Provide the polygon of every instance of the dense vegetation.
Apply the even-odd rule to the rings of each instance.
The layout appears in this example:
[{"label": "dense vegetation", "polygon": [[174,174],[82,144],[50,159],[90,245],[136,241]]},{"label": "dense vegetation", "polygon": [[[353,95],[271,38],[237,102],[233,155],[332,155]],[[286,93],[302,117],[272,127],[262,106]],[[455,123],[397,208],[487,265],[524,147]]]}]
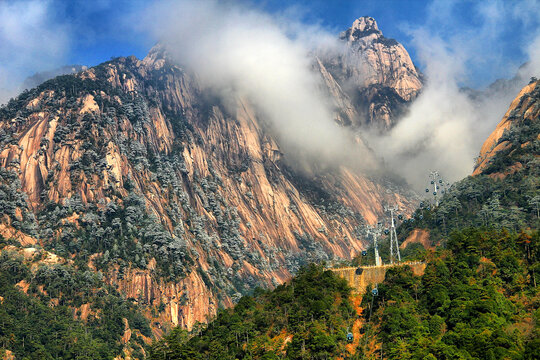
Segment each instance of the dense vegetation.
[{"label": "dense vegetation", "polygon": [[379,294],[373,301],[370,295],[364,297],[364,307],[373,306],[372,322],[366,331],[367,336],[374,337],[382,347],[382,356],[386,359],[537,359],[540,354],[540,294],[537,285],[539,279],[540,237],[538,232],[514,234],[505,231],[469,229],[451,234],[445,249],[440,249],[432,256],[422,277],[415,277],[407,267],[394,268],[388,271],[384,283],[378,286]]},{"label": "dense vegetation", "polygon": [[[26,261],[16,250],[5,249],[6,243],[3,239],[0,244],[3,248],[0,257],[0,346],[13,352],[18,359],[111,359],[122,353],[123,344],[120,339],[124,333],[124,318],[132,329],[136,329],[144,336],[152,337],[148,322],[134,304],[124,298],[112,288],[104,284],[99,273],[87,270],[79,270],[68,264],[47,265],[42,262],[45,252],[39,251],[34,255],[32,260]],[[134,333],[131,340],[135,356],[141,357],[145,345],[143,338]],[[91,304],[86,319],[81,319],[82,304]]]},{"label": "dense vegetation", "polygon": [[[429,231],[432,250],[425,249],[420,243],[412,243],[402,251],[402,258],[409,260],[424,260],[428,264],[422,276],[415,276],[408,266],[389,269],[375,297],[369,290],[363,296],[363,323],[357,352],[353,355],[343,349],[344,329],[352,324],[348,294],[341,293],[342,304],[349,304],[340,312],[325,311],[325,317],[314,316],[327,297],[331,282],[321,282],[321,278],[327,275],[313,266],[305,269],[289,284],[282,285],[272,292],[262,292],[253,297],[243,297],[236,308],[222,311],[208,326],[196,329],[191,334],[177,329],[152,348],[152,359],[218,358],[245,359],[316,359],[337,358],[435,359],[540,359],[540,293],[537,285],[540,281],[540,185],[539,142],[540,122],[516,117],[515,123],[500,140],[508,142],[508,148],[493,157],[483,174],[460,181],[447,190],[437,207],[425,200],[410,219],[402,221],[397,231],[401,242],[416,228]],[[373,250],[368,248],[367,255],[356,258],[353,265],[374,264]],[[384,262],[388,261],[388,241],[383,237],[378,244]],[[302,304],[303,327],[296,317],[295,303]],[[291,341],[285,344],[282,339],[292,335]],[[310,273],[318,276],[306,282]],[[293,293],[291,300],[283,294]],[[299,283],[305,284],[300,292]]]},{"label": "dense vegetation", "polygon": [[209,325],[195,328],[191,334],[178,328],[152,347],[151,354],[152,359],[315,359],[333,359],[343,354],[345,349],[347,330],[352,324],[355,312],[350,301],[350,290],[345,280],[338,278],[331,272],[312,264],[301,269],[298,274],[291,282],[278,286],[274,291],[257,290],[253,296],[244,296],[233,309],[223,309]]}]

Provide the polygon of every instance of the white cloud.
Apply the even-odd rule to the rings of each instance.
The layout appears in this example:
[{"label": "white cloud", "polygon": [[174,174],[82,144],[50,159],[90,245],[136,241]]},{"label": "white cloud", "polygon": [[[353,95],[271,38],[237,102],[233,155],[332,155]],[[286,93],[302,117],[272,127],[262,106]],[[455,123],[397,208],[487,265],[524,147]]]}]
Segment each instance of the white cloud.
[{"label": "white cloud", "polygon": [[312,70],[313,58],[310,53],[314,47],[325,46],[334,42],[335,35],[330,35],[315,26],[304,26],[290,18],[284,19],[273,17],[249,7],[209,0],[211,1],[195,1],[165,2],[151,12],[148,19],[160,18],[159,22],[150,21],[147,25],[166,46],[177,61],[196,73],[203,85],[216,91],[226,98],[247,97],[262,116],[272,124],[289,156],[296,152],[300,152],[321,162],[332,162],[338,159],[365,165],[370,162],[363,149],[356,145],[347,130],[338,126],[333,119],[332,109],[321,89],[321,78]]},{"label": "white cloud", "polygon": [[[470,174],[482,144],[501,119],[512,101],[531,76],[540,73],[540,38],[537,34],[539,19],[532,19],[527,14],[538,14],[539,3],[535,1],[512,3],[498,1],[479,3],[470,16],[478,23],[473,26],[464,24],[456,18],[455,9],[458,2],[433,1],[425,24],[419,27],[409,26],[413,46],[424,69],[427,81],[421,94],[411,107],[409,112],[391,132],[380,137],[371,136],[376,151],[383,156],[393,169],[405,177],[418,190],[423,188],[430,170],[439,170],[448,180],[456,181]],[[525,40],[521,50],[528,55],[529,63],[520,69],[518,77],[501,88],[488,89],[485,96],[474,101],[460,88],[461,84],[474,82],[479,68],[486,68],[489,81],[506,76],[513,76],[518,73],[519,54],[515,54],[515,60],[508,60],[508,54],[502,57],[500,43],[511,28],[520,24],[532,33],[521,36]]]},{"label": "white cloud", "polygon": [[30,1],[0,2],[0,104],[19,93],[19,86],[24,78],[33,72],[43,71],[61,65],[67,53],[69,43],[68,26],[55,21],[53,2],[32,0]]}]

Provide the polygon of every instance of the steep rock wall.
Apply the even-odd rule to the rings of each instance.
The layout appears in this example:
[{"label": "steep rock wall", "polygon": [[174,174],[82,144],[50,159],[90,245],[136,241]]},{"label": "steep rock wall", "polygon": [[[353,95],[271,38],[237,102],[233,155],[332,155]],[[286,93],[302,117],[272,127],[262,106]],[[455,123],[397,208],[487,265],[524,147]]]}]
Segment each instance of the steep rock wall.
[{"label": "steep rock wall", "polygon": [[[289,166],[279,144],[247,99],[237,98],[235,104],[223,105],[219,98],[202,90],[194,75],[168,61],[163,48],[158,46],[143,60],[120,58],[78,74],[59,77],[23,94],[0,112],[0,166],[17,175],[31,208],[37,216],[40,242],[46,247],[65,256],[91,258],[94,267],[105,272],[108,282],[149,309],[146,315],[167,326],[179,324],[188,328],[198,321],[203,322],[221,306],[228,306],[242,294],[258,286],[271,286],[284,282],[302,263],[337,258],[350,259],[364,247],[364,240],[358,230],[367,223],[374,223],[383,213],[383,203],[398,203],[404,208],[410,207],[408,200],[396,190],[351,169],[338,167],[316,176],[301,175]],[[342,113],[354,116],[347,102],[341,102]],[[339,94],[339,88],[334,85],[333,91]]]}]

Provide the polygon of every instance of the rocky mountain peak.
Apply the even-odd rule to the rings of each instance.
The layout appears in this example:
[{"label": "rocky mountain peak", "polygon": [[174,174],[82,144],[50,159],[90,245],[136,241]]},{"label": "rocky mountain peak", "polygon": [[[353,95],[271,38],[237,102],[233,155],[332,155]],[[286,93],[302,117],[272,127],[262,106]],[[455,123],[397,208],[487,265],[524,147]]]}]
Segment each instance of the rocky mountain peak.
[{"label": "rocky mountain peak", "polygon": [[340,39],[345,40],[349,42],[353,42],[358,40],[361,38],[374,34],[377,36],[382,36],[382,33],[379,29],[377,23],[374,18],[368,16],[364,16],[359,18],[353,22],[352,27],[340,34]]},{"label": "rocky mountain peak", "polygon": [[358,121],[352,125],[368,125],[383,130],[391,128],[397,120],[406,110],[408,104],[418,96],[422,87],[422,75],[416,68],[405,48],[396,39],[386,38],[380,30],[374,18],[367,16],[356,19],[351,27],[340,34],[339,38],[345,44],[343,53],[334,56],[323,58],[323,64],[327,71],[345,91],[358,111]]}]

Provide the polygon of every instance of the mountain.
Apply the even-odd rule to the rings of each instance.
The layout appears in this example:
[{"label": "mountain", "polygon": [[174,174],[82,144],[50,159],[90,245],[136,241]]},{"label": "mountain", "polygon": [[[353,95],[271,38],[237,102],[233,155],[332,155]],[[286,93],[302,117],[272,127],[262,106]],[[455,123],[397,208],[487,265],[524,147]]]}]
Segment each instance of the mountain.
[{"label": "mountain", "polygon": [[158,44],[142,61],[133,57],[119,58],[75,74],[59,76],[23,93],[0,109],[0,164],[5,195],[0,199],[5,210],[0,230],[5,239],[18,239],[22,246],[39,247],[104,275],[102,280],[142,308],[150,319],[154,335],[160,336],[167,327],[179,324],[188,328],[216,313],[218,307],[227,307],[257,286],[270,287],[285,281],[304,264],[313,261],[350,259],[366,246],[361,229],[384,214],[383,204],[397,203],[406,211],[412,207],[403,189],[382,178],[369,177],[354,169],[339,166],[310,173],[297,170],[289,161],[272,132],[246,98],[237,98],[235,104],[223,104],[222,99],[202,89],[195,75],[170,61],[164,48]]},{"label": "mountain", "polygon": [[394,39],[384,37],[373,17],[361,17],[355,21],[349,29],[341,33],[339,37],[344,49],[336,54],[320,54],[321,62],[320,66],[324,67],[323,73],[329,73],[350,100],[359,115],[353,122],[354,126],[368,125],[382,130],[391,128],[406,109],[408,104],[417,97],[421,91],[423,79],[422,75],[413,63],[406,49]]},{"label": "mountain", "polygon": [[24,80],[22,85],[22,89],[31,89],[35,87],[48,80],[60,75],[73,74],[87,69],[87,66],[81,65],[67,65],[48,71],[40,72],[33,75],[29,77]]},{"label": "mountain", "polygon": [[[216,318],[207,325],[190,332],[177,328],[162,340],[153,344],[150,353],[151,359],[204,359],[208,358],[293,359],[309,358],[460,359],[537,359],[540,342],[539,290],[540,272],[539,166],[540,146],[540,81],[533,81],[520,92],[504,119],[484,145],[482,154],[490,154],[479,160],[481,171],[456,183],[446,192],[438,206],[426,203],[398,227],[398,236],[403,246],[402,259],[426,262],[425,272],[418,277],[409,266],[388,267],[375,295],[369,287],[364,294],[353,294],[332,273],[314,265],[301,269],[296,277],[272,291],[257,291],[253,297],[244,297],[233,309],[221,310]],[[387,240],[382,238],[380,252],[388,253]],[[505,146],[496,152],[492,148],[504,142]],[[363,265],[368,257],[360,255]]]},{"label": "mountain", "polygon": [[[540,117],[540,83],[537,81],[531,81],[528,85],[523,88],[511,104],[504,117],[493,132],[484,143],[477,159],[473,174],[491,173],[502,170],[505,173],[518,170],[524,164],[520,161],[523,156],[527,154],[531,155],[531,151],[538,153],[535,135],[538,135],[538,120]],[[502,159],[503,164],[499,164],[496,160]],[[502,155],[496,156],[500,151]]]}]

